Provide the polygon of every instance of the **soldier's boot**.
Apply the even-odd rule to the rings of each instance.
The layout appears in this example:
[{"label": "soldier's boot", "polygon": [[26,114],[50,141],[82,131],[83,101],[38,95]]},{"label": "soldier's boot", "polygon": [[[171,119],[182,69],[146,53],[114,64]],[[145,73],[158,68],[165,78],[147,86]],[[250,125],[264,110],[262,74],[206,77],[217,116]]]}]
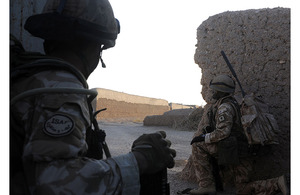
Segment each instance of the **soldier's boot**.
[{"label": "soldier's boot", "polygon": [[278,182],[277,184],[279,188],[283,194],[284,195],[288,195],[288,189],[286,179],[287,178],[283,175],[278,178]]},{"label": "soldier's boot", "polygon": [[196,189],[190,191],[189,194],[192,195],[198,195],[211,194],[215,194],[216,192],[216,190],[215,185],[210,185],[212,186],[204,187],[200,187]]}]

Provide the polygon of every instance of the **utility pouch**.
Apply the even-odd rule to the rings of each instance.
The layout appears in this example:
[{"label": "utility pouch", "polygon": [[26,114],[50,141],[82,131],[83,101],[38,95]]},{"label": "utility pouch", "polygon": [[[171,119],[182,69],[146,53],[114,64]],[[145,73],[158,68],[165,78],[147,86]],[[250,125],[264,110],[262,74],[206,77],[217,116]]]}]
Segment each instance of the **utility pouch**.
[{"label": "utility pouch", "polygon": [[224,139],[219,142],[218,143],[218,165],[235,165],[239,164],[238,150],[238,146],[236,137],[234,136],[229,136],[229,137]]}]

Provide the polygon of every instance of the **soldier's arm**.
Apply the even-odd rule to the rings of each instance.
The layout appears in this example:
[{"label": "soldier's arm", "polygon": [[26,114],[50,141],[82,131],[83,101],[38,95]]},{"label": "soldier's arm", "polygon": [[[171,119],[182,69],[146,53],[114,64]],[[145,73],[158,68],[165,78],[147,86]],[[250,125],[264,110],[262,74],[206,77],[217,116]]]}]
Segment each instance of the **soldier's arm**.
[{"label": "soldier's arm", "polygon": [[220,105],[217,111],[215,119],[216,121],[216,128],[213,132],[206,134],[205,139],[205,143],[212,143],[217,142],[223,139],[224,139],[230,135],[232,126],[233,126],[234,118],[235,113],[231,105],[227,103],[224,103]]},{"label": "soldier's arm", "polygon": [[[129,195],[138,194],[140,186],[139,181],[139,173],[137,161],[132,153],[103,160],[97,160],[84,157],[82,154],[87,148],[84,138],[85,127],[84,123],[86,122],[82,117],[84,112],[81,103],[73,102],[69,97],[68,102],[58,108],[54,105],[49,104],[43,105],[44,109],[36,108],[37,110],[29,115],[25,114],[25,116],[32,117],[33,121],[25,120],[29,128],[23,152],[25,172],[31,190],[33,194],[68,194],[72,193],[77,194],[118,194],[120,193]],[[57,99],[56,103],[61,106],[60,99]],[[48,95],[47,98],[54,99]],[[30,126],[30,123],[35,125]]]},{"label": "soldier's arm", "polygon": [[[23,124],[23,128],[25,135],[23,154],[23,165],[27,182],[32,194],[120,194],[130,195],[139,194],[139,173],[137,161],[132,153],[127,154],[105,160],[97,160],[84,157],[87,149],[87,145],[85,141],[85,135],[86,129],[90,124],[87,104],[84,95],[46,94],[42,94],[17,103],[14,112],[14,117]],[[28,103],[34,102],[35,104]]]}]

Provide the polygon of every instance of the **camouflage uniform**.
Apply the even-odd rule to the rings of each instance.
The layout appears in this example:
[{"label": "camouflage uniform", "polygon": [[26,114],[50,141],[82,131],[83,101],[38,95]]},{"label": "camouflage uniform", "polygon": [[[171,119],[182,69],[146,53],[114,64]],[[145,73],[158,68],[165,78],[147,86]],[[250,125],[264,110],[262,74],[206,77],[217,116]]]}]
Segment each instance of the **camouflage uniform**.
[{"label": "camouflage uniform", "polygon": [[[89,109],[86,95],[78,94],[68,94],[60,93],[50,94],[44,93],[22,99],[11,106],[11,133],[14,140],[11,146],[13,152],[19,153],[22,157],[22,160],[12,156],[11,161],[16,162],[20,161],[24,171],[24,176],[21,167],[17,170],[13,171],[12,178],[13,193],[17,193],[22,191],[22,185],[29,186],[30,194],[120,194],[127,195],[139,194],[140,185],[139,182],[139,172],[136,160],[132,153],[103,160],[97,160],[84,157],[88,147],[85,140],[86,132],[87,128],[91,125]],[[83,85],[76,76],[67,71],[49,70],[36,73],[32,76],[13,82],[11,86],[11,97],[32,89],[39,88],[71,88],[84,89]],[[17,137],[20,141],[16,141]]]},{"label": "camouflage uniform", "polygon": [[[192,149],[192,161],[194,162],[195,172],[196,177],[199,184],[200,188],[206,188],[209,186],[215,185],[215,179],[214,179],[212,166],[209,160],[211,156],[218,158],[218,142],[223,139],[228,137],[232,132],[232,130],[238,127],[239,123],[237,116],[237,112],[232,103],[225,101],[228,97],[228,96],[218,100],[203,116],[202,120],[199,124],[197,132],[196,131],[195,136],[198,136],[203,133],[203,127],[212,125],[207,114],[212,110],[215,128],[214,132],[207,133],[205,137],[205,141],[193,144]],[[249,179],[249,174],[252,169],[252,160],[251,157],[241,158],[240,157],[238,165],[231,165],[227,167],[226,175],[227,174],[233,175],[236,188],[236,194],[251,194],[252,191],[256,194],[270,194],[276,191],[280,190],[277,184],[278,182],[278,178],[274,178],[266,180],[250,182]]]}]

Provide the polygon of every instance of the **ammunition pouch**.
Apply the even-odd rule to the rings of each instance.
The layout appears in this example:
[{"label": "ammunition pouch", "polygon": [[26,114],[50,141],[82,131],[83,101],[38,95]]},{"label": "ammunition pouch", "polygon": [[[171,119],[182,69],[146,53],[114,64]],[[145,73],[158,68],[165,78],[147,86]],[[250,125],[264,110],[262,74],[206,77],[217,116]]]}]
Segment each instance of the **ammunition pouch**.
[{"label": "ammunition pouch", "polygon": [[217,149],[218,147],[218,165],[235,165],[239,164],[238,148],[238,144],[237,140],[235,136],[229,136],[229,137],[222,140],[218,142]]}]

